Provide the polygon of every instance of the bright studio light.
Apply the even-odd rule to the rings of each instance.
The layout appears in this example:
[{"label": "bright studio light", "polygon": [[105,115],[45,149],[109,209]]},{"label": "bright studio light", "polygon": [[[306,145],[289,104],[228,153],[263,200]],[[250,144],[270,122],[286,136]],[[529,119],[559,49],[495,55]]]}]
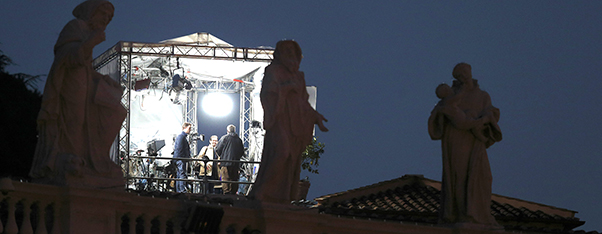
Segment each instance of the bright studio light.
[{"label": "bright studio light", "polygon": [[204,111],[208,114],[212,116],[218,117],[222,117],[228,115],[232,111],[233,103],[230,97],[223,93],[209,93],[204,96],[202,103],[202,107]]}]

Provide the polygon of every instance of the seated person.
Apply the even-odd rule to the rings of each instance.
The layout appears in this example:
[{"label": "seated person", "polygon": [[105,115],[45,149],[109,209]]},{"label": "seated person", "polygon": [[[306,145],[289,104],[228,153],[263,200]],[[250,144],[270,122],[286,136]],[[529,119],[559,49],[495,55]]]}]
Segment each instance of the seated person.
[{"label": "seated person", "polygon": [[[218,170],[217,166],[214,166],[214,161],[208,161],[206,166],[204,162],[195,161],[195,171],[197,171],[200,178],[206,175],[208,179],[217,180],[219,179]],[[218,136],[213,134],[210,138],[210,144],[202,148],[199,153],[195,158],[198,159],[213,160],[217,160],[218,156],[215,151],[216,146],[218,141]],[[207,188],[209,193],[213,193],[213,184],[209,183]]]}]

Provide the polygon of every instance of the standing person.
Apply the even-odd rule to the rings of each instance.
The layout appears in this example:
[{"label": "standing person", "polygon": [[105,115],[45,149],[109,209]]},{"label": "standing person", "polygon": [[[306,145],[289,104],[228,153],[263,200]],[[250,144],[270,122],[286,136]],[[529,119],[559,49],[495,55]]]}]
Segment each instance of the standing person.
[{"label": "standing person", "polygon": [[[190,147],[187,140],[187,137],[191,130],[192,125],[186,121],[182,126],[182,131],[176,138],[174,148],[174,153],[173,158],[190,158]],[[176,160],[176,171],[178,179],[186,179],[186,168],[187,163],[181,160]],[[185,181],[176,181],[176,192],[181,193],[186,191]]]},{"label": "standing person", "polygon": [[[205,176],[212,180],[218,180],[219,178],[217,166],[214,166],[214,162],[210,160],[218,159],[217,153],[215,151],[218,141],[218,136],[213,134],[210,138],[210,143],[208,146],[204,146],[197,157],[199,159],[209,160],[205,166],[203,161],[200,164],[200,171],[199,175],[201,178]],[[214,193],[214,184],[210,182],[207,186],[208,193]]]},{"label": "standing person", "polygon": [[54,46],[54,60],[48,76],[37,122],[39,136],[30,175],[37,182],[70,185],[72,182],[86,186],[119,187],[124,184],[121,168],[109,159],[110,149],[127,113],[120,102],[122,91],[120,84],[109,76],[100,74],[93,69],[91,61],[94,47],[105,40],[105,29],[113,17],[114,7],[110,2],[102,0],[88,0],[78,5],[71,14],[76,17],[64,26]]},{"label": "standing person", "polygon": [[261,165],[256,180],[249,193],[249,198],[276,203],[288,204],[297,197],[299,186],[302,157],[301,155],[306,146],[311,143],[315,123],[323,133],[329,130],[322,123],[327,120],[321,114],[314,110],[308,101],[309,95],[306,89],[304,73],[298,70],[302,57],[301,47],[294,41],[288,39],[277,43],[274,53],[274,59],[269,66],[265,69],[260,96],[264,112],[264,129],[266,130]]},{"label": "standing person", "polygon": [[487,229],[500,229],[501,227],[490,213],[492,177],[486,149],[503,138],[497,123],[500,116],[500,110],[493,106],[488,93],[480,89],[476,79],[472,79],[471,66],[465,63],[459,63],[454,68],[452,74],[455,79],[452,88],[456,95],[461,95],[456,106],[467,116],[460,117],[483,121],[477,127],[467,126],[461,126],[437,106],[431,113],[428,123],[429,134],[433,140],[441,140],[443,165],[441,197],[441,207],[439,217],[439,223],[445,225],[464,226],[473,226],[477,225]]},{"label": "standing person", "polygon": [[[243,156],[244,152],[244,147],[242,141],[236,133],[236,127],[231,124],[227,126],[227,134],[221,137],[218,143],[216,148],[216,152],[220,157],[221,160],[231,160],[238,161]],[[221,166],[220,174],[223,181],[238,181],[239,173],[239,163],[235,162],[221,162],[217,165]],[[223,194],[236,194],[237,190],[236,184],[228,183],[222,183]]]}]

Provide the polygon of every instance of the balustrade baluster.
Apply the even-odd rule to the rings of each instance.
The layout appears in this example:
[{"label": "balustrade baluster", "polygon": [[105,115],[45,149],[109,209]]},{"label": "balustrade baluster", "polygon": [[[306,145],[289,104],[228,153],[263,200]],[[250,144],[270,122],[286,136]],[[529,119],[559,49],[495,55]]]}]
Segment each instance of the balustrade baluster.
[{"label": "balustrade baluster", "polygon": [[44,203],[40,201],[37,202],[38,208],[38,218],[37,227],[35,233],[36,234],[47,234],[46,219],[45,221],[46,213],[46,207],[45,203]]},{"label": "balustrade baluster", "polygon": [[166,218],[165,220],[164,216],[158,216],[157,219],[159,223],[159,234],[166,234],[167,225],[166,224]]},{"label": "balustrade baluster", "polygon": [[129,234],[136,234],[137,217],[133,213],[129,213]]},{"label": "balustrade baluster", "polygon": [[22,222],[20,230],[20,234],[33,234],[33,229],[31,223],[31,202],[25,199],[21,200],[21,201],[23,205],[23,222]]},{"label": "balustrade baluster", "polygon": [[52,212],[53,224],[51,234],[61,234],[61,229],[60,225],[61,221],[60,208],[57,202],[54,202],[52,205],[53,214]]},{"label": "balustrade baluster", "polygon": [[122,227],[124,223],[124,216],[126,216],[123,212],[117,211],[116,212],[116,217],[115,224],[116,228],[115,233],[124,234]]},{"label": "balustrade baluster", "polygon": [[15,204],[15,202],[11,201],[11,197],[7,198],[8,208],[8,216],[7,221],[6,228],[4,231],[5,234],[17,234],[19,230],[16,222],[15,213],[16,209]]},{"label": "balustrade baluster", "polygon": [[[0,233],[4,233],[4,229],[1,219],[0,222]],[[2,199],[0,199],[0,202],[4,200]],[[1,211],[1,205],[0,207],[0,213]]]},{"label": "balustrade baluster", "polygon": [[181,222],[178,222],[176,218],[175,217],[172,219],[173,229],[173,233],[176,234],[181,234]]},{"label": "balustrade baluster", "polygon": [[143,216],[144,230],[144,234],[151,234],[151,232],[152,222],[151,224],[152,219],[148,214],[144,214]]}]

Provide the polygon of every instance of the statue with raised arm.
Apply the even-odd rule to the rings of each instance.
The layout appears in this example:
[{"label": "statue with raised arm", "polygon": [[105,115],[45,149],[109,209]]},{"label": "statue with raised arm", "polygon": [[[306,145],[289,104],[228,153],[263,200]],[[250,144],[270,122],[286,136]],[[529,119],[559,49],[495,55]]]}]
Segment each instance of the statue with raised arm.
[{"label": "statue with raised arm", "polygon": [[266,130],[261,164],[256,180],[249,193],[249,198],[274,203],[289,204],[297,195],[302,160],[301,155],[307,145],[311,143],[313,135],[314,124],[317,124],[321,131],[329,131],[322,122],[327,121],[322,115],[312,108],[308,100],[309,96],[306,90],[306,85],[303,72],[299,71],[299,67],[302,57],[301,49],[296,41],[288,40],[278,41],[274,54],[274,59],[265,70],[260,96],[264,112],[264,129]]},{"label": "statue with raised arm", "polygon": [[75,18],[64,26],[54,47],[55,57],[45,86],[41,108],[37,119],[39,137],[30,175],[36,182],[62,185],[100,187],[123,187],[123,175],[119,166],[110,160],[109,152],[126,114],[120,102],[122,91],[121,85],[110,77],[96,72],[92,67],[92,53],[95,46],[105,40],[105,29],[113,17],[114,7],[110,2],[102,0],[87,0],[76,7],[73,11]]},{"label": "statue with raised arm", "polygon": [[443,165],[440,214],[439,224],[461,227],[472,227],[488,229],[501,229],[490,212],[492,177],[486,149],[503,138],[498,123],[500,111],[492,105],[489,94],[479,88],[478,81],[472,78],[471,65],[464,63],[460,63],[455,66],[452,74],[455,79],[451,88],[446,85],[440,85],[435,92],[442,100],[435,106],[428,121],[429,134],[433,140],[441,140]]}]

